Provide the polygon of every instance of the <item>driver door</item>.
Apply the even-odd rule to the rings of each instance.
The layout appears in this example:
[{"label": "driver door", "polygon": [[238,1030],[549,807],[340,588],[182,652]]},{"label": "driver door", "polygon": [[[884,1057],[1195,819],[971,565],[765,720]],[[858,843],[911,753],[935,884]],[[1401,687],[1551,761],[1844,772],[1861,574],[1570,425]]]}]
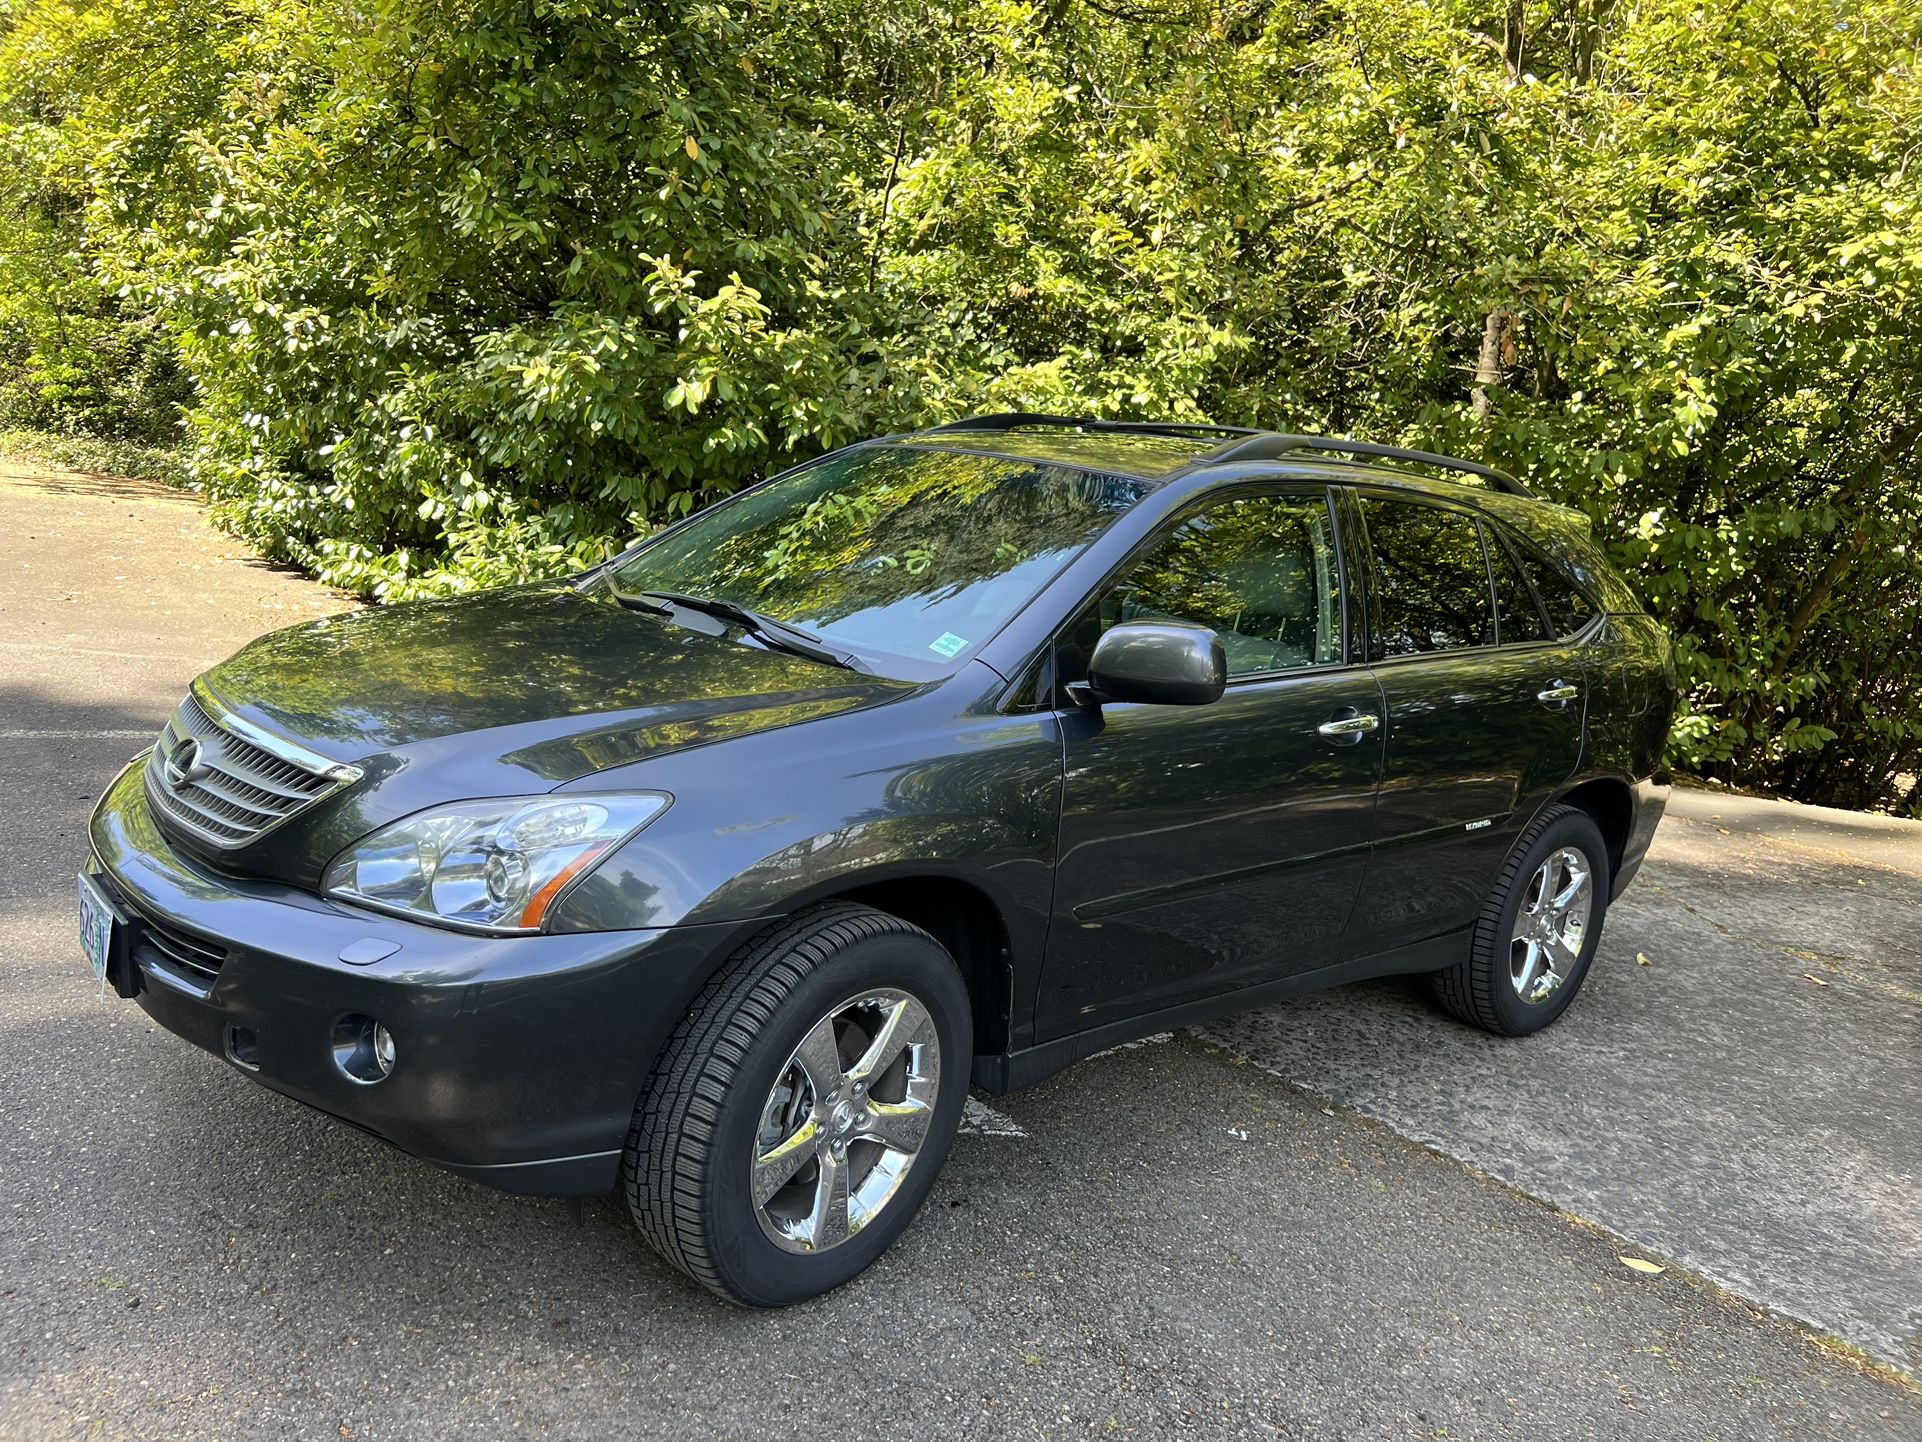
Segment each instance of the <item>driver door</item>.
[{"label": "driver door", "polygon": [[[1222,638],[1229,682],[1221,699],[1203,706],[1102,703],[1063,711],[1065,774],[1054,909],[1036,1013],[1038,1039],[1044,1040],[1334,962],[1366,868],[1382,759],[1381,692],[1371,671],[1348,661],[1344,569],[1329,493],[1319,486],[1279,486],[1216,496],[1148,544],[1063,633],[1062,650],[1085,658],[1104,629],[1129,619],[1170,619],[1210,626]],[[1323,733],[1324,724],[1368,718],[1377,726]]]}]

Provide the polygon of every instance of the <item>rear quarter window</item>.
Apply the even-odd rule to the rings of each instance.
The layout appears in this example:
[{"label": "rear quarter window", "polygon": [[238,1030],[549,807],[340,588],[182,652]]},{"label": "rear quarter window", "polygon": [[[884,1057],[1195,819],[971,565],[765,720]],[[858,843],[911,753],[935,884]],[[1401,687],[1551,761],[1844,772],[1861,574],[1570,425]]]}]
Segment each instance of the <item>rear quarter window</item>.
[{"label": "rear quarter window", "polygon": [[1580,632],[1598,614],[1598,607],[1549,560],[1525,546],[1518,549],[1518,560],[1542,601],[1555,636],[1564,638]]},{"label": "rear quarter window", "polygon": [[1636,614],[1647,612],[1643,601],[1613,567],[1589,531],[1586,519],[1555,505],[1523,502],[1500,508],[1499,516],[1526,540],[1528,548],[1539,550],[1563,576],[1563,584],[1577,586],[1609,613]]}]

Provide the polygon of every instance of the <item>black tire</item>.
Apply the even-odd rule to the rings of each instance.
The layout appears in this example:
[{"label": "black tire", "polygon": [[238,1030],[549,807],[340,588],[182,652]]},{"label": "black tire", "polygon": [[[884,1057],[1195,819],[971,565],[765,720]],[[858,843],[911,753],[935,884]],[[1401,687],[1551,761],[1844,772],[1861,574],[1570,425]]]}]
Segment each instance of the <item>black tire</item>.
[{"label": "black tire", "polygon": [[[1443,1007],[1460,1019],[1498,1035],[1519,1036],[1539,1031],[1559,1018],[1575,998],[1587,974],[1602,932],[1612,876],[1607,846],[1597,824],[1587,813],[1569,806],[1557,805],[1546,808],[1516,841],[1473,929],[1468,958],[1433,976],[1434,995]],[[1518,946],[1526,945],[1514,935],[1524,906],[1529,904],[1540,873],[1550,859],[1569,849],[1579,854],[1589,866],[1591,895],[1579,951],[1551,994],[1538,1001],[1525,1000],[1516,983]]]},{"label": "black tire", "polygon": [[[767,1308],[797,1303],[842,1285],[870,1265],[915,1216],[946,1158],[964,1105],[972,1057],[971,1013],[966,987],[952,957],[928,934],[898,917],[838,902],[798,913],[746,943],[701,993],[663,1051],[636,1110],[625,1147],[622,1174],[631,1212],[652,1247],[702,1285],[736,1303]],[[816,1253],[788,1250],[767,1232],[750,1181],[769,1096],[798,1063],[797,1048],[837,1008],[882,987],[919,1001],[938,1039],[938,1070],[928,1127],[897,1187],[865,1226]],[[857,1145],[849,1142],[846,1151],[852,1169]]]}]

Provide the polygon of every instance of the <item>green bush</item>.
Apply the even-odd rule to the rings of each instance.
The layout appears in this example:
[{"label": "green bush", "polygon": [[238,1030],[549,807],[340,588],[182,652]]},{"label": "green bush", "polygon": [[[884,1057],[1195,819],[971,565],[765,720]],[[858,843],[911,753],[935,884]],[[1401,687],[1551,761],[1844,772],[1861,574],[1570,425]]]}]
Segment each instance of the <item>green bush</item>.
[{"label": "green bush", "polygon": [[145,478],[179,486],[191,485],[191,478],[184,455],[176,448],[155,446],[118,438],[17,428],[0,428],[0,459],[36,466],[52,465],[79,470]]},{"label": "green bush", "polygon": [[777,467],[856,437],[991,407],[1198,418],[1355,434],[1493,458],[1586,513],[1676,635],[1690,703],[1675,736],[1678,761],[1726,778],[1854,805],[1889,804],[1922,763],[1918,473],[1918,89],[1913,21],[1903,0],[1831,6],[1558,0],[1554,3],[1096,4],[1079,0],[607,8],[584,0],[385,0],[349,11],[268,0],[15,0],[0,22],[0,422],[156,439],[180,420],[193,471],[227,526],[334,583],[387,599],[562,572]]}]

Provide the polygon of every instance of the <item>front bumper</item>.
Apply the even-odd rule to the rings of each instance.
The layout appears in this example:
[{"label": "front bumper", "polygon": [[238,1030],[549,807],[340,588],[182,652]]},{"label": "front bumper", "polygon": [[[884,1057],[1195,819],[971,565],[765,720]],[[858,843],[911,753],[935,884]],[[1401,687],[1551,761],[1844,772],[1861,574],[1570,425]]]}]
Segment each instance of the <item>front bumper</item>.
[{"label": "front bumper", "polygon": [[[148,812],[138,768],[130,768],[109,789],[91,818],[92,872],[131,921],[139,1004],[161,1026],[217,1055],[271,1088],[361,1127],[438,1166],[506,1190],[541,1195],[584,1195],[612,1189],[635,1103],[662,1046],[737,931],[724,925],[523,937],[478,937],[363,911],[284,886],[217,875],[177,853]],[[335,1065],[331,1041],[337,1020],[356,1013],[382,1022],[396,1039],[393,1074],[371,1085],[352,1080]],[[171,964],[168,953],[144,938],[170,936],[227,951],[212,978]],[[341,953],[370,940],[396,949],[375,963],[354,966]],[[252,1033],[252,1047],[235,1056],[235,1028]]]}]

